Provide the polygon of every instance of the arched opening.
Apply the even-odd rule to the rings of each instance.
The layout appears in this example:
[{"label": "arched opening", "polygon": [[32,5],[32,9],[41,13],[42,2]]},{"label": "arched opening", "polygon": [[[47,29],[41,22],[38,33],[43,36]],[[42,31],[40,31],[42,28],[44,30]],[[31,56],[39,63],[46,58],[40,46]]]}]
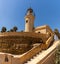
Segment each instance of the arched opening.
[{"label": "arched opening", "polygon": [[28,23],[28,20],[26,20],[26,23]]},{"label": "arched opening", "polygon": [[8,62],[9,61],[7,55],[5,55],[5,62]]}]

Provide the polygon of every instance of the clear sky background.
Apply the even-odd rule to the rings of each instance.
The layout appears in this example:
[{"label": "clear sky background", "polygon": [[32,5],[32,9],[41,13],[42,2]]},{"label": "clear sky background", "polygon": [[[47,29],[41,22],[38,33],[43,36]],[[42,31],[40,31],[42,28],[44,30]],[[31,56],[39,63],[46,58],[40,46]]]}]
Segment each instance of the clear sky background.
[{"label": "clear sky background", "polygon": [[56,28],[58,28],[60,32],[60,0],[0,0],[0,30],[1,32],[1,28],[4,26],[8,29],[6,30],[10,30],[10,29],[14,27],[12,26],[17,26],[19,30],[19,31],[24,30],[24,17],[27,9],[30,7],[34,10],[36,16],[34,26],[35,24],[35,27],[43,25],[48,25],[54,30]]}]

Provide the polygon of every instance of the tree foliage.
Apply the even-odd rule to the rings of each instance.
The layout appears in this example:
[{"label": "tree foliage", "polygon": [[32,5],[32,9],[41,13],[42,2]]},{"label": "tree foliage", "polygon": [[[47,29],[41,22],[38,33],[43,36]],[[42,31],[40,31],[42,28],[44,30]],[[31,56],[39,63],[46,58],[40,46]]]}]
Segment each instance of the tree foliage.
[{"label": "tree foliage", "polygon": [[14,33],[15,32],[19,29],[15,26],[13,28]]},{"label": "tree foliage", "polygon": [[6,27],[2,27],[1,32],[6,32],[7,28],[6,30]]},{"label": "tree foliage", "polygon": [[60,34],[58,29],[54,29],[54,32],[58,38],[59,40],[60,38]]}]

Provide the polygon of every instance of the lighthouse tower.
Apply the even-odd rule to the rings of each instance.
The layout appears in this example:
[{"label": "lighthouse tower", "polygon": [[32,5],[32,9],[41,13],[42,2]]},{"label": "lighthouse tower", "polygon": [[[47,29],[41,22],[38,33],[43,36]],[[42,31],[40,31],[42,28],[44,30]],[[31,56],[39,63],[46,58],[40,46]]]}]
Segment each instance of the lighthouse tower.
[{"label": "lighthouse tower", "polygon": [[32,32],[34,27],[34,23],[35,15],[32,8],[28,8],[30,9],[27,9],[27,12],[25,16],[25,32]]}]

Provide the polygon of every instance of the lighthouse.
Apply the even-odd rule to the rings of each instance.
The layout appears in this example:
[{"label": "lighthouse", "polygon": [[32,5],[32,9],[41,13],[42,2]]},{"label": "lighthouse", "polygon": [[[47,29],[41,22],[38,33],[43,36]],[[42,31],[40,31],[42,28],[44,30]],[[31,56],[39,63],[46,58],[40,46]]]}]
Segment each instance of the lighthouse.
[{"label": "lighthouse", "polygon": [[28,8],[30,9],[27,9],[27,12],[25,16],[25,32],[32,32],[34,27],[34,22],[35,16],[34,12],[32,8]]}]

